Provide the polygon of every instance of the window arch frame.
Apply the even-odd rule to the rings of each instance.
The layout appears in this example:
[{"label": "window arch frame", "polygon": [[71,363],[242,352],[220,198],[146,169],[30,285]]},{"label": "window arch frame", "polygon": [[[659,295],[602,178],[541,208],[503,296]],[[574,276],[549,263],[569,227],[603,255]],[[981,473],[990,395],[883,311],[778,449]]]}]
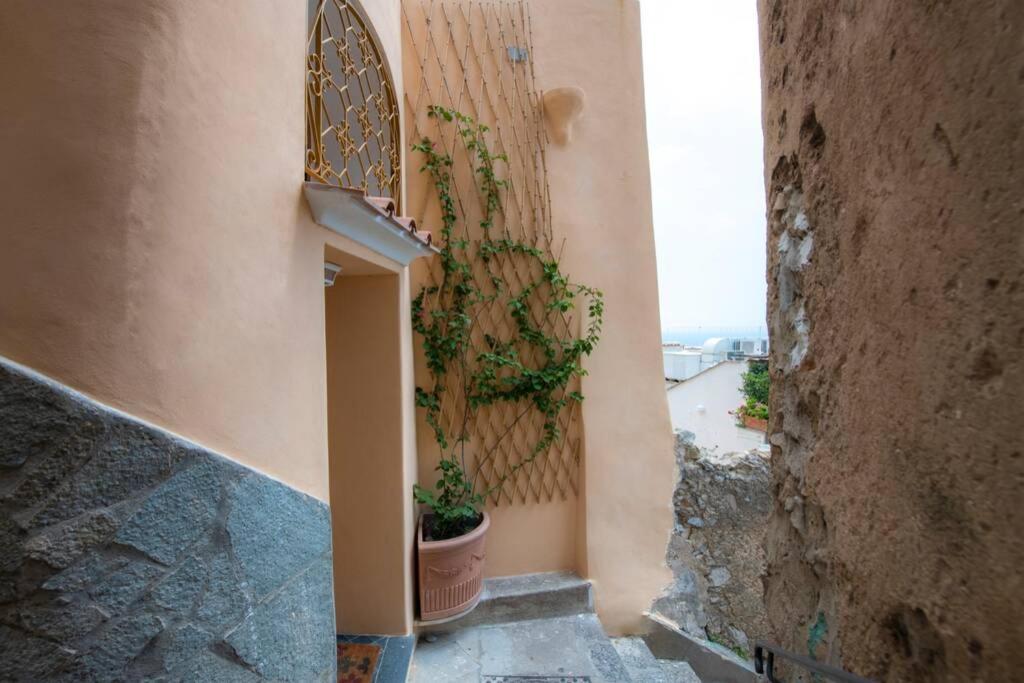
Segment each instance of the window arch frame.
[{"label": "window arch frame", "polygon": [[[388,197],[395,202],[396,213],[402,209],[402,188],[401,110],[390,66],[378,36],[358,0],[313,0],[306,54],[306,129],[305,174],[307,179],[341,187],[361,189],[369,194]],[[335,94],[342,114],[332,121],[331,92]],[[333,42],[337,61],[327,54]],[[357,86],[355,94],[350,87],[354,82]],[[344,42],[338,38],[339,31],[344,37]],[[338,160],[343,168],[335,167]],[[337,85],[344,78],[344,85]]]}]

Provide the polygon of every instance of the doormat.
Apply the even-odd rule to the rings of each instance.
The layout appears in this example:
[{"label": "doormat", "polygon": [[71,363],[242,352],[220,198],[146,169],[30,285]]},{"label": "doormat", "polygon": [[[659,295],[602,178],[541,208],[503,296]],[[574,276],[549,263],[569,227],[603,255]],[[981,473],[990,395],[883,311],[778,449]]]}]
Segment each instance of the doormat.
[{"label": "doormat", "polygon": [[377,665],[383,648],[375,644],[359,643],[337,643],[337,662],[338,670],[337,683],[372,683]]},{"label": "doormat", "polygon": [[589,676],[492,676],[484,676],[482,683],[590,683],[591,680]]}]

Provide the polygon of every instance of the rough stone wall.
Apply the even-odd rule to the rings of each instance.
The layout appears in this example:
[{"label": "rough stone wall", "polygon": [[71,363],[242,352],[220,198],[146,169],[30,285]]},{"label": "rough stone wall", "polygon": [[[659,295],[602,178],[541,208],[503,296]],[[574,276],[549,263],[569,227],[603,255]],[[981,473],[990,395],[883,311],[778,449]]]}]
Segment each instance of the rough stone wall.
[{"label": "rough stone wall", "polygon": [[674,575],[674,582],[654,603],[653,610],[674,622],[691,635],[710,638],[747,656],[752,654],[754,640],[767,638],[769,631],[764,607],[762,579],[766,564],[763,543],[767,522],[772,506],[769,465],[765,457],[755,452],[720,454],[696,447],[691,432],[677,431],[675,453],[679,475],[673,499],[675,522],[666,560]]},{"label": "rough stone wall", "polygon": [[831,661],[857,673],[889,681],[1007,681],[1019,678],[1019,645],[1024,642],[1024,445],[1021,438],[1024,332],[1024,124],[1024,4],[1016,0],[954,1],[759,0],[769,232],[769,320],[772,337],[771,439],[775,502],[767,546],[766,602],[775,635],[786,648]]},{"label": "rough stone wall", "polygon": [[326,505],[287,486],[107,408],[15,366],[0,364],[0,681],[168,680],[255,681],[264,680],[333,681],[336,667],[329,509]]}]

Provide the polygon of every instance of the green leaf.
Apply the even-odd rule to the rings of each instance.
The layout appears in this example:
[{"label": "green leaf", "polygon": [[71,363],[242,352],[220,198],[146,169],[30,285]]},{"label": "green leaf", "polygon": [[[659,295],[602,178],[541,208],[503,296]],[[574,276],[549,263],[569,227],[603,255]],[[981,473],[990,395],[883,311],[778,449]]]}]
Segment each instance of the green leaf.
[{"label": "green leaf", "polygon": [[[415,399],[443,454],[436,470],[441,473],[433,492],[414,487],[416,500],[430,507],[438,521],[438,534],[460,534],[460,527],[476,519],[489,491],[474,490],[475,479],[462,470],[462,453],[472,461],[474,438],[461,432],[452,447],[441,423],[449,424],[450,415],[441,416],[442,391],[456,392],[454,404],[472,424],[472,413],[482,407],[503,403],[523,405],[543,416],[543,429],[527,447],[527,456],[497,480],[496,487],[559,440],[558,417],[570,402],[580,402],[584,396],[568,386],[574,378],[586,375],[578,360],[593,350],[600,337],[604,307],[600,290],[571,282],[552,255],[535,245],[509,237],[517,228],[503,210],[500,193],[509,180],[497,177],[494,164],[510,162],[506,152],[492,153],[488,144],[489,127],[460,112],[438,105],[429,106],[428,115],[455,126],[465,148],[481,194],[478,236],[472,241],[459,228],[467,222],[453,196],[452,155],[437,152],[427,136],[411,146],[426,157],[421,172],[429,174],[441,208],[439,283],[422,289],[412,302],[412,328],[422,339],[422,348],[434,387],[417,388]],[[583,335],[573,335],[553,323],[561,316],[572,316],[576,294],[587,296],[587,323]],[[505,308],[515,324],[506,339],[499,336],[485,307]],[[536,280],[505,280],[510,271],[529,274]],[[504,237],[493,240],[500,215]]]}]

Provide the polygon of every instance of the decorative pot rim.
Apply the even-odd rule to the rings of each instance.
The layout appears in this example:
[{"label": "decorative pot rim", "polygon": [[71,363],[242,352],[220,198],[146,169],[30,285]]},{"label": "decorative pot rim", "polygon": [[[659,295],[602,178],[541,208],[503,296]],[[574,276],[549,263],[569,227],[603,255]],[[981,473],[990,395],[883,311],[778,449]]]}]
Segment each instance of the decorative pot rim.
[{"label": "decorative pot rim", "polygon": [[768,420],[764,418],[757,418],[749,416],[743,416],[741,426],[754,431],[764,432],[766,433],[768,429]]},{"label": "decorative pot rim", "polygon": [[421,553],[441,553],[462,547],[475,541],[485,534],[489,527],[490,521],[489,513],[482,511],[482,521],[470,532],[454,538],[435,541],[428,541],[423,539],[423,521],[426,515],[421,513],[418,524],[418,544]]}]

